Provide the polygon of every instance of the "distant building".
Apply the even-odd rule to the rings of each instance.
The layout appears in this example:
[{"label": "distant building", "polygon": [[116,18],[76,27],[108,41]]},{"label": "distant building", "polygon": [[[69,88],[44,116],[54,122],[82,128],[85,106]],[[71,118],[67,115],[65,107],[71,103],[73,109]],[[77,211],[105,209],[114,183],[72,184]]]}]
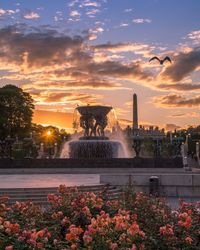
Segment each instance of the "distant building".
[{"label": "distant building", "polygon": [[132,136],[140,136],[146,138],[150,137],[151,138],[164,138],[166,135],[164,129],[161,129],[161,131],[158,127],[150,126],[148,127],[150,128],[145,128],[145,127],[140,125],[139,128],[140,129],[134,130],[132,132]]},{"label": "distant building", "polygon": [[139,127],[138,122],[138,109],[137,96],[135,92],[133,95],[133,114],[132,129],[129,125],[125,130],[125,133],[127,137],[133,137],[138,136],[142,137],[160,138],[164,138],[166,135],[164,129],[160,130],[156,125],[156,127],[152,126],[149,126],[149,128],[145,128],[145,127],[141,125]]}]

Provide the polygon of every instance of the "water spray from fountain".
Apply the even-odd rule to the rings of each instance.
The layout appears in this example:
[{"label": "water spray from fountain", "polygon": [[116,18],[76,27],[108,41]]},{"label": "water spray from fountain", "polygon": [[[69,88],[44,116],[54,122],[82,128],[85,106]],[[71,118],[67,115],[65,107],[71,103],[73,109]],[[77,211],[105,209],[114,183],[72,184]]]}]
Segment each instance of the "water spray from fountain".
[{"label": "water spray from fountain", "polygon": [[[123,143],[119,139],[119,135],[122,139],[122,137],[117,130],[118,122],[117,124],[116,114],[114,110],[111,106],[102,106],[98,105],[94,106],[86,105],[88,106],[79,106],[75,109],[73,125],[75,133],[73,139],[65,144],[61,153],[61,158],[73,158],[77,159],[84,158],[82,159],[105,158],[121,158],[128,157],[127,152]],[[113,137],[113,133],[110,132],[116,132],[115,138]],[[79,139],[76,138],[79,137]]]}]

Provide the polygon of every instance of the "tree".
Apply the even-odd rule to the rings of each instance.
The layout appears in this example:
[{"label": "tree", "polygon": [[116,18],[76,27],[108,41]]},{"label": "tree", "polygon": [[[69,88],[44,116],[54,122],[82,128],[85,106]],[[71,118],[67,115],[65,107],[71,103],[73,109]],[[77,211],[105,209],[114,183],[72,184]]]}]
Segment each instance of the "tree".
[{"label": "tree", "polygon": [[34,107],[33,100],[30,94],[25,92],[20,88],[17,87],[13,85],[7,85],[1,88],[0,89],[0,139],[4,138],[8,136],[14,137],[17,136],[27,136],[30,131],[32,119],[33,111]]}]

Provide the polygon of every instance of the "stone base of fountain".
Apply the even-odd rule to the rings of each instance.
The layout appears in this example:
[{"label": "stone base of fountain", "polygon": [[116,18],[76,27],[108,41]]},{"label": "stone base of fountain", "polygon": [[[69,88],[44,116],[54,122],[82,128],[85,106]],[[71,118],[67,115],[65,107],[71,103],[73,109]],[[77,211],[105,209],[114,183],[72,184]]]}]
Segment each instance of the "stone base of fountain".
[{"label": "stone base of fountain", "polygon": [[87,137],[83,137],[83,139],[78,140],[80,141],[75,141],[69,142],[69,158],[78,159],[88,159],[109,158],[117,158],[124,157],[124,150],[122,144],[118,141],[111,140],[105,139],[101,139],[99,136],[96,140],[94,136],[93,138],[87,139]]},{"label": "stone base of fountain", "polygon": [[105,136],[82,136],[84,137],[80,137],[79,140],[109,140],[109,138]]}]

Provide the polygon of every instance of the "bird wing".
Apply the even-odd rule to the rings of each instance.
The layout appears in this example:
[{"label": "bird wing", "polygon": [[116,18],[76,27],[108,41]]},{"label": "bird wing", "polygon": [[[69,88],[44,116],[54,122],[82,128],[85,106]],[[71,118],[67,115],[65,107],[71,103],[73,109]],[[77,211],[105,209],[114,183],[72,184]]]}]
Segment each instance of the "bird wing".
[{"label": "bird wing", "polygon": [[170,58],[171,57],[166,56],[163,60],[163,63],[165,61],[169,61],[171,63],[172,62]]},{"label": "bird wing", "polygon": [[150,63],[152,60],[156,60],[155,59],[159,61],[160,63],[160,59],[156,56],[152,57],[149,61]]}]

